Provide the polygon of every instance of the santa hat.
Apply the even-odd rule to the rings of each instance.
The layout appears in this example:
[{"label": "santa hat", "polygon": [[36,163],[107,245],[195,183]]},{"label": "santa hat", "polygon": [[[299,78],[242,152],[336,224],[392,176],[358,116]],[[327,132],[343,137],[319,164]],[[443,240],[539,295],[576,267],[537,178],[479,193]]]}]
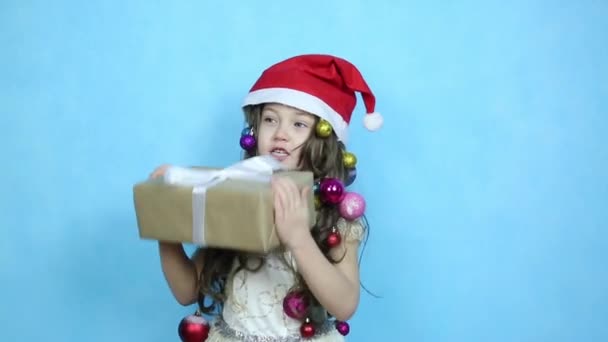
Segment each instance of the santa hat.
[{"label": "santa hat", "polygon": [[359,71],[353,64],[341,58],[328,55],[311,54],[293,57],[273,65],[264,71],[252,87],[245,99],[243,106],[267,103],[278,103],[294,107],[318,116],[330,123],[339,140],[346,143],[348,132],[348,126],[357,101],[355,92],[360,92],[367,112],[363,121],[366,128],[371,131],[379,130],[383,123],[383,119],[381,115],[375,112],[375,97]]}]

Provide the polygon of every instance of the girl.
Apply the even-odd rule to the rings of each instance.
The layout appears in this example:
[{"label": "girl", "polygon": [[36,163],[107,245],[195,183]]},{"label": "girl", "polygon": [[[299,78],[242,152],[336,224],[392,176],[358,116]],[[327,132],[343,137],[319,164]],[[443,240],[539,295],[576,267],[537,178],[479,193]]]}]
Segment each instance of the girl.
[{"label": "girl", "polygon": [[[361,197],[353,193],[341,194],[341,184],[348,185],[354,180],[356,157],[345,150],[348,124],[356,103],[355,91],[361,92],[367,111],[364,122],[367,129],[376,130],[382,125],[382,117],[374,112],[375,98],[355,66],[343,59],[327,55],[301,55],[278,63],[265,70],[247,95],[243,108],[248,126],[242,135],[241,145],[245,150],[245,159],[257,155],[271,155],[289,169],[313,171],[315,179],[317,221],[313,228],[308,227],[307,189],[300,190],[287,178],[277,178],[272,181],[275,211],[275,225],[283,247],[264,256],[211,248],[199,248],[190,259],[181,244],[158,242],[162,268],[171,291],[180,304],[189,305],[198,302],[201,312],[218,315],[211,327],[207,342],[228,341],[298,341],[305,338],[311,341],[342,341],[349,330],[347,320],[354,314],[359,302],[358,248],[367,229],[362,214],[365,203]],[[161,176],[167,167],[163,166],[153,172],[152,177]]]}]

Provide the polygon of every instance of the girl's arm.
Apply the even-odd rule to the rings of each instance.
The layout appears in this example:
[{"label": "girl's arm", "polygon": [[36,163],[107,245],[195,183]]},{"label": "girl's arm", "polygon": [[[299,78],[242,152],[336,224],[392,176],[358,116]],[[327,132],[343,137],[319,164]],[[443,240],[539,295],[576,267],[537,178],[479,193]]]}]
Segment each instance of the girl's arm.
[{"label": "girl's arm", "polygon": [[[199,275],[201,274],[204,262],[203,254],[200,249],[193,255],[192,259],[187,256],[181,243],[163,242],[159,240],[159,252],[162,270],[166,280],[172,293],[178,302],[183,305],[190,305],[197,301],[198,297],[199,283]],[[162,177],[169,165],[167,163],[158,167],[150,174],[150,178]]]},{"label": "girl's arm", "polygon": [[199,282],[199,276],[201,273],[204,262],[203,254],[200,249],[193,255],[192,259],[187,256],[181,243],[159,242],[159,252],[162,270],[166,280],[172,293],[178,302],[183,305],[189,305],[194,303],[198,300]]},{"label": "girl's arm", "polygon": [[311,291],[323,307],[337,319],[344,321],[350,319],[355,312],[359,302],[359,273],[357,259],[358,241],[344,242],[334,248],[331,253],[333,258],[337,260],[345,256],[339,263],[335,264],[330,263],[317,246],[312,236],[308,233],[308,236],[303,236],[300,241],[288,247],[295,259],[299,272],[303,277]]},{"label": "girl's arm", "polygon": [[310,233],[307,200],[309,188],[299,191],[295,183],[288,178],[278,177],[272,180],[275,210],[275,221],[280,240],[291,252],[296,262],[299,272],[303,277],[311,291],[320,303],[335,317],[339,320],[347,320],[354,314],[359,302],[359,274],[357,258],[358,246],[358,241],[344,241],[331,252],[334,259],[344,258],[337,264],[330,263],[318,247]]}]

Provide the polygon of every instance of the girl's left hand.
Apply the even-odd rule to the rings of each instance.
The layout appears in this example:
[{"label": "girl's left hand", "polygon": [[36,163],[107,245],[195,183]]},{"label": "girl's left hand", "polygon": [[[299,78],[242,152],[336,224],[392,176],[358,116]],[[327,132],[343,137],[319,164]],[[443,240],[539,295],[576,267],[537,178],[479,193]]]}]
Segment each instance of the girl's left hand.
[{"label": "girl's left hand", "polygon": [[272,179],[272,186],[274,199],[275,215],[275,222],[279,238],[284,245],[291,249],[305,238],[310,238],[310,227],[311,223],[309,217],[308,198],[310,187],[305,187],[300,191],[294,181],[286,177],[279,176]]}]

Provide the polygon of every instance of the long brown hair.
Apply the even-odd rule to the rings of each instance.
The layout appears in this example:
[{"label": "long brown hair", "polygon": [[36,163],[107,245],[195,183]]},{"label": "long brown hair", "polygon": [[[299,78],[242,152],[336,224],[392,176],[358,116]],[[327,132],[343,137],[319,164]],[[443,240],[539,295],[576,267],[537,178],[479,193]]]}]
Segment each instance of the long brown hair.
[{"label": "long brown hair", "polygon": [[[255,271],[263,265],[263,260],[258,256],[248,253],[212,248],[197,249],[197,253],[204,253],[204,266],[199,279],[199,307],[205,314],[220,313],[226,297],[225,288],[235,260],[240,261],[237,270],[244,269]],[[318,138],[313,130],[320,118],[316,117],[315,125],[309,139],[301,146],[302,150],[300,164],[302,170],[312,171],[316,181],[326,177],[337,178],[344,182],[348,172],[343,163],[343,152],[345,148],[343,143],[339,141],[334,133],[328,138]],[[340,216],[336,206],[320,206],[317,210],[317,221],[311,231],[312,236],[322,252],[330,262],[335,263],[340,262],[331,257],[329,248],[324,242],[331,230],[336,224]],[[244,107],[245,120],[253,133],[257,134],[260,124],[263,105]],[[298,281],[295,287],[309,297],[313,305],[319,305],[309,290],[302,277],[298,275]],[[253,267],[246,261],[256,258],[260,261]],[[243,158],[249,158],[256,155],[255,151],[251,152],[245,152]]]}]

